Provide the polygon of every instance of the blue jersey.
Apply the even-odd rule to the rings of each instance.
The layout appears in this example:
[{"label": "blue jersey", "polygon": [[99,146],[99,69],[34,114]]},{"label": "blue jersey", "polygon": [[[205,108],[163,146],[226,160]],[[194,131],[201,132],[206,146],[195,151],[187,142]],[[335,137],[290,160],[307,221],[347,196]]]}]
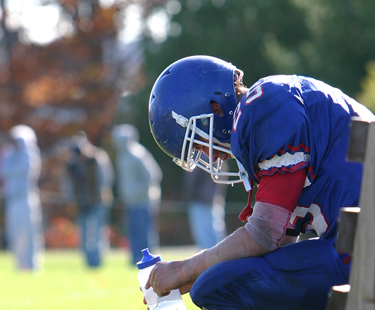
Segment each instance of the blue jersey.
[{"label": "blue jersey", "polygon": [[290,220],[296,230],[303,233],[315,231],[317,235],[334,243],[336,238],[337,218],[340,207],[358,206],[363,164],[345,161],[349,136],[351,116],[359,116],[365,120],[374,121],[374,116],[369,110],[337,89],[317,80],[301,76],[280,76],[262,78],[250,88],[237,107],[234,117],[231,147],[233,154],[243,165],[255,183],[259,183],[262,176],[296,171],[303,168],[307,169],[305,186]]}]

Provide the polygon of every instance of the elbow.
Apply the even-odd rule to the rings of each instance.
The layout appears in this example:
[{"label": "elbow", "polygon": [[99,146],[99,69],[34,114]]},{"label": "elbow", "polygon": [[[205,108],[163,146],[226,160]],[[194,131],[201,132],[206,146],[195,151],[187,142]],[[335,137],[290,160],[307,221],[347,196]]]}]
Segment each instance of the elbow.
[{"label": "elbow", "polygon": [[276,227],[271,226],[269,222],[265,220],[253,217],[249,217],[249,222],[245,226],[246,231],[249,235],[259,246],[265,250],[265,254],[269,252],[273,251],[280,247],[284,238],[284,232]]}]

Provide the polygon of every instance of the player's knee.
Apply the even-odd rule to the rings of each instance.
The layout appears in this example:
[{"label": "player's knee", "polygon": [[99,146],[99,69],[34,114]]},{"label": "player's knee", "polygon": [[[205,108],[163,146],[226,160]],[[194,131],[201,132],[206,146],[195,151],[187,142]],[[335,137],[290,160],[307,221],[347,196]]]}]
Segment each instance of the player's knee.
[{"label": "player's knee", "polygon": [[206,296],[212,296],[212,290],[214,285],[206,283],[204,277],[200,276],[195,282],[190,291],[190,295],[192,300],[196,305],[203,306],[204,303],[205,305],[206,300]]}]

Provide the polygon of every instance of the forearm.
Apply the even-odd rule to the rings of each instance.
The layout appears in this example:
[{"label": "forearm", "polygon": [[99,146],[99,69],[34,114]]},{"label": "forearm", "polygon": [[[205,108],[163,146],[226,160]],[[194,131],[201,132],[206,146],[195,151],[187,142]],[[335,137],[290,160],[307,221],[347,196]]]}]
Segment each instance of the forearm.
[{"label": "forearm", "polygon": [[244,257],[259,256],[263,255],[269,252],[269,251],[260,246],[249,236],[244,227],[241,227],[212,248],[203,251],[189,258],[185,259],[185,272],[189,274],[188,278],[191,280],[195,280],[202,272],[214,265],[225,261],[239,259]]}]

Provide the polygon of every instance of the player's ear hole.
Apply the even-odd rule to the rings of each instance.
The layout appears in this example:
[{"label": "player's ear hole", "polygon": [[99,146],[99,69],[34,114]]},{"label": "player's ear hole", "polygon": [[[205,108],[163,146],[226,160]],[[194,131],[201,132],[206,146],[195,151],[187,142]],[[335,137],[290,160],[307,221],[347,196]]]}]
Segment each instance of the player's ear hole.
[{"label": "player's ear hole", "polygon": [[216,101],[211,101],[210,104],[211,108],[213,112],[216,116],[223,117],[224,115],[223,109],[222,108],[219,103],[215,102]]}]

